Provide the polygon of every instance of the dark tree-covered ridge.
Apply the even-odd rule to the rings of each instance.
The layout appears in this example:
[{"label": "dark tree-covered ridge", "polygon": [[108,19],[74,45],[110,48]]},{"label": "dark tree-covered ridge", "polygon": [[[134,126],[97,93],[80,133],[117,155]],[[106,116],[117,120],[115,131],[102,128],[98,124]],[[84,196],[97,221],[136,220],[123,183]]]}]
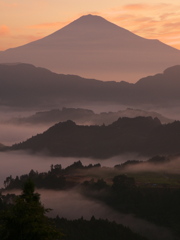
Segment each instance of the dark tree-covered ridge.
[{"label": "dark tree-covered ridge", "polygon": [[[76,177],[76,173],[77,175],[79,170],[91,170],[100,168],[102,166],[99,164],[93,164],[95,165],[90,164],[87,166],[83,166],[80,160],[72,164],[64,169],[61,166],[61,164],[57,164],[53,165],[53,163],[50,167],[50,170],[47,172],[42,172],[34,171],[33,169],[27,174],[22,175],[20,176],[16,176],[14,179],[11,175],[7,177],[4,181],[4,186],[6,190],[13,189],[21,189],[24,183],[29,179],[31,179],[34,183],[37,188],[43,188],[50,189],[63,190],[75,187],[77,185],[82,181],[80,175],[77,179]],[[76,180],[72,180],[74,175]],[[82,178],[83,180],[83,175]]]},{"label": "dark tree-covered ridge", "polygon": [[140,154],[152,156],[162,154],[180,154],[179,144],[180,146],[180,121],[176,121],[168,124],[162,124],[157,118],[147,117],[137,117],[135,118],[119,118],[118,120],[107,126],[104,125],[100,126],[96,125],[88,126],[76,125],[73,121],[69,120],[65,122],[61,122],[56,124],[43,133],[35,136],[21,143],[14,145],[7,149],[14,150],[30,150],[34,153],[39,152],[43,152],[53,156],[78,157],[83,157],[106,158],[119,155],[123,153],[135,152]]},{"label": "dark tree-covered ridge", "polygon": [[102,240],[100,239],[107,240],[111,240],[109,239],[116,240],[148,240],[148,239],[138,234],[132,232],[129,228],[119,224],[114,223],[116,222],[111,222],[106,219],[107,220],[100,219],[96,219],[92,215],[92,217],[89,221],[82,218],[80,219],[73,220],[69,220],[62,218],[57,217],[55,220],[56,225],[63,230],[62,230],[64,234],[63,239],[64,240]]}]

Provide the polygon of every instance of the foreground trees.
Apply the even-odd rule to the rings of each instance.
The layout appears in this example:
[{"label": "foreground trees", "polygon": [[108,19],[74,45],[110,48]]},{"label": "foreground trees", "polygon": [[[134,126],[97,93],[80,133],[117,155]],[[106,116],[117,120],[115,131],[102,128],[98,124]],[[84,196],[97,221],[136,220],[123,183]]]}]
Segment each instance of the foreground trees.
[{"label": "foreground trees", "polygon": [[[29,180],[25,182],[22,194],[15,198],[15,202],[9,207],[5,205],[4,208],[5,208],[0,215],[0,239],[3,240],[71,240],[101,240],[99,239],[107,240],[111,239],[116,240],[148,240],[138,234],[134,233],[128,228],[114,222],[110,222],[107,220],[101,220],[103,219],[96,220],[93,216],[90,221],[84,220],[83,218],[75,220],[69,220],[62,218],[57,217],[54,219],[48,219],[44,214],[49,211],[49,209],[45,209],[42,205],[40,201],[40,195],[34,192],[34,184]],[[100,180],[97,186],[95,184],[95,188],[99,190],[99,186],[104,185],[104,181]],[[56,229],[60,229],[64,233],[62,234]]]},{"label": "foreground trees", "polygon": [[55,228],[50,220],[44,215],[51,209],[45,209],[43,205],[41,204],[40,199],[40,195],[34,192],[34,185],[32,181],[28,180],[24,185],[22,194],[15,199],[15,203],[10,207],[2,212],[0,218],[0,240],[36,240],[34,239],[42,240],[52,240],[56,239],[57,240],[61,239],[61,235],[59,231]]}]

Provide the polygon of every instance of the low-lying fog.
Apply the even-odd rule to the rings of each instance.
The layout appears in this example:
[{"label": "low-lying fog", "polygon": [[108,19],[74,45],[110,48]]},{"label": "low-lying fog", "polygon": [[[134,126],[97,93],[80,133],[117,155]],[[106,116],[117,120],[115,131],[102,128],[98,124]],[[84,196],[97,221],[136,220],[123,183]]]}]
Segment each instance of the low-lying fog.
[{"label": "low-lying fog", "polygon": [[[0,143],[4,144],[9,146],[15,143],[20,143],[18,142],[24,141],[33,136],[43,132],[47,130],[52,124],[51,123],[34,125],[29,124],[25,125],[21,124],[13,124],[8,121],[12,120],[14,118],[19,118],[24,117],[31,116],[37,112],[40,111],[51,110],[49,109],[40,109],[38,110],[36,109],[28,111],[21,110],[13,110],[10,108],[5,108],[0,107]],[[146,108],[138,108],[141,109],[152,111],[156,111],[171,119],[179,120],[180,118],[180,109],[179,107],[165,108],[154,109],[150,107],[152,106],[147,107],[146,105]],[[96,107],[92,105],[85,106],[81,106],[82,108],[86,108],[92,110],[96,113],[105,112],[110,112],[122,110],[124,110],[129,106],[114,105],[110,105],[110,104],[106,106],[102,105]]]},{"label": "low-lying fog", "polygon": [[[135,216],[128,214],[124,214],[118,213],[114,210],[99,201],[95,201],[91,199],[87,199],[75,190],[67,191],[40,190],[38,192],[41,196],[41,200],[43,204],[46,208],[54,208],[48,215],[51,217],[55,217],[59,214],[59,217],[63,217],[71,220],[83,217],[85,219],[89,220],[94,215],[98,220],[99,218],[106,219],[119,223],[129,227],[134,231],[143,235],[144,236],[148,237],[149,240],[178,240],[172,235],[168,229],[161,227],[155,225],[144,220],[136,218]],[[16,191],[14,190],[7,192],[12,193],[20,194],[20,190]]]},{"label": "low-lying fog", "polygon": [[[99,202],[87,199],[74,190],[65,192],[61,191],[41,190],[37,190],[41,195],[42,203],[48,208],[53,208],[53,210],[50,214],[50,216],[56,216],[57,214],[61,217],[65,217],[71,219],[79,218],[82,216],[87,219],[90,219],[93,214],[97,218],[102,218],[116,221],[117,222],[128,226],[132,229],[146,236],[152,240],[175,240],[168,230],[163,228],[158,227],[143,220],[138,219],[131,215],[126,215],[120,214],[103,204]],[[133,154],[129,154],[116,157],[110,159],[102,160],[86,158],[75,158],[49,157],[41,155],[34,155],[21,151],[17,152],[0,152],[0,187],[3,187],[3,183],[7,176],[12,175],[13,178],[20,175],[29,173],[31,169],[39,172],[48,171],[50,168],[51,164],[61,164],[63,169],[76,161],[80,160],[85,165],[100,163],[101,166],[112,167],[128,160],[148,160]],[[0,124],[0,143],[7,145],[11,145],[27,139],[38,133],[41,133],[48,128],[45,126],[18,126],[7,124]],[[152,167],[151,164],[135,166],[133,171],[145,170],[143,171],[165,170],[175,171],[173,169],[180,170],[180,163],[172,162],[159,167],[158,166]],[[8,117],[12,117],[9,114]],[[132,171],[130,168],[129,171]]]},{"label": "low-lying fog", "polygon": [[23,111],[17,110],[17,111],[6,108],[0,107],[0,143],[5,145],[10,146],[15,143],[20,143],[18,142],[24,141],[33,136],[43,132],[43,131],[47,130],[47,126],[43,125],[34,126],[32,125],[23,125],[11,124],[10,125],[9,120],[15,117],[22,117],[29,116],[35,113],[33,112],[35,111]]},{"label": "low-lying fog", "polygon": [[[151,240],[175,240],[175,239],[168,230],[162,227],[158,227],[144,220],[136,218],[132,215],[128,214],[123,214],[115,212],[114,210],[104,204],[100,202],[91,200],[84,197],[75,191],[62,192],[48,191],[47,192],[42,190],[40,193],[42,197],[42,200],[45,206],[49,207],[53,206],[54,210],[50,214],[53,218],[58,213],[60,217],[65,217],[69,219],[75,219],[79,218],[83,216],[86,219],[90,219],[93,215],[97,218],[107,219],[111,221],[115,221],[119,223],[129,227],[133,230],[147,237]],[[48,196],[53,196],[53,198],[49,198]]]},{"label": "low-lying fog", "polygon": [[[52,217],[58,216],[70,219],[75,219],[79,218],[83,216],[86,219],[90,219],[93,214],[97,218],[101,218],[106,219],[117,222],[129,227],[136,232],[138,232],[147,237],[151,240],[178,240],[173,236],[169,230],[162,227],[159,227],[146,221],[137,218],[131,215],[121,214],[116,212],[104,204],[94,200],[88,199],[81,195],[78,191],[74,190],[68,191],[64,191],[42,190],[37,190],[41,195],[42,202],[46,208],[51,208],[54,210],[48,214]],[[32,155],[25,152],[22,151],[18,152],[0,152],[0,186],[3,187],[3,182],[7,176],[12,175],[12,177],[19,176],[23,174],[27,174],[32,169],[36,170],[40,172],[49,170],[51,164],[61,164],[63,168],[71,164],[76,161],[81,160],[84,165],[93,164],[100,162],[102,166],[112,167],[117,164],[121,163],[130,159],[134,159],[133,156],[128,155],[120,156],[109,159],[104,160],[100,160],[85,158],[60,158],[50,157],[39,155]],[[171,163],[164,164],[163,166],[159,166],[148,164],[146,166],[142,164],[133,167],[133,170],[131,168],[127,171],[147,171],[158,169],[160,171],[169,169],[170,171],[174,169],[180,169],[180,162],[175,160]],[[18,194],[21,192],[19,191],[12,191]]]},{"label": "low-lying fog", "polygon": [[52,164],[61,164],[63,168],[64,168],[80,160],[82,164],[86,166],[90,164],[94,164],[99,163],[103,166],[110,167],[114,167],[114,166],[130,159],[134,159],[134,156],[130,154],[120,156],[111,158],[109,159],[102,160],[90,158],[60,157],[48,157],[50,156],[28,154],[28,152],[22,151],[11,151],[9,152],[0,152],[0,187],[3,187],[3,182],[7,176],[13,175],[12,176],[13,178],[20,175],[29,173],[32,168],[35,171],[41,172],[50,170],[51,163]]},{"label": "low-lying fog", "polygon": [[0,143],[5,144],[3,145],[11,146],[12,144],[21,142],[26,140],[31,137],[43,132],[46,130],[47,130],[47,126],[40,125],[39,127],[28,125],[30,126],[18,125],[4,124],[0,124]]}]

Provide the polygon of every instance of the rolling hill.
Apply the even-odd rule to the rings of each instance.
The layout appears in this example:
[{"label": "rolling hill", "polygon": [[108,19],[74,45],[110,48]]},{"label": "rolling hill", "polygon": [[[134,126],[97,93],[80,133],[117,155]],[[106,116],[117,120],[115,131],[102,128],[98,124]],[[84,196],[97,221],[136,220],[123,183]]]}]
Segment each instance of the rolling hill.
[{"label": "rolling hill", "polygon": [[180,147],[180,122],[178,121],[164,125],[163,126],[157,118],[145,117],[137,117],[135,118],[120,118],[115,122],[107,126],[104,125],[100,126],[87,126],[77,125],[72,121],[68,121],[56,124],[43,133],[35,136],[21,143],[13,145],[7,149],[14,150],[30,150],[35,153],[42,152],[55,156],[74,157],[84,157],[107,158],[125,153],[137,153],[143,155],[153,156],[157,154],[179,154],[180,152],[179,145]]},{"label": "rolling hill", "polygon": [[141,79],[134,84],[126,82],[112,82],[114,81],[105,82],[93,79],[85,79],[79,76],[71,75],[57,74],[43,68],[39,68],[29,64],[20,64],[0,64],[0,106],[9,106],[27,108],[33,107],[37,109],[41,107],[50,108],[57,108],[60,106],[85,106],[89,104],[96,105],[100,103],[105,106],[109,104],[115,104],[141,108],[141,107],[146,105],[166,107],[178,106],[180,102],[180,97],[179,93],[180,85],[180,65],[174,66],[165,70],[163,73],[161,73]]}]

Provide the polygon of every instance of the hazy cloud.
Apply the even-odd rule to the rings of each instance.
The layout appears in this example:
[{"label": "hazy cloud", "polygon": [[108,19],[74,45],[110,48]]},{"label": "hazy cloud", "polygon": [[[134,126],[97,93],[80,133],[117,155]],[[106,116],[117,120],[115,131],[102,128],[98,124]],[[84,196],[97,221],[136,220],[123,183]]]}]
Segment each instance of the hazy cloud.
[{"label": "hazy cloud", "polygon": [[143,10],[149,8],[150,6],[146,4],[127,4],[129,5],[124,5],[122,8],[126,10]]},{"label": "hazy cloud", "polygon": [[[118,25],[127,29],[143,37],[153,39],[157,39],[170,45],[174,45],[179,46],[180,42],[178,39],[175,43],[168,38],[173,32],[177,37],[180,35],[180,31],[178,31],[180,24],[180,6],[175,4],[167,4],[161,3],[159,4],[130,4],[122,6],[118,8],[110,9],[104,13],[104,16],[108,18],[109,20],[114,22]],[[166,35],[163,34],[166,33]]]},{"label": "hazy cloud", "polygon": [[0,36],[3,37],[1,36],[6,36],[10,34],[10,30],[8,26],[6,25],[0,25]]},{"label": "hazy cloud", "polygon": [[164,14],[160,15],[160,19],[163,20],[165,20],[169,18],[170,17],[174,17],[174,13],[172,12],[170,13],[162,13]]},{"label": "hazy cloud", "polygon": [[29,26],[28,28],[33,29],[39,29],[50,28],[54,28],[58,29],[63,27],[69,23],[70,22],[52,22],[48,23],[43,23]]},{"label": "hazy cloud", "polygon": [[143,9],[143,11],[147,10],[145,11],[160,10],[168,10],[169,12],[169,9],[174,9],[175,5],[174,4],[158,3],[156,4],[129,4],[122,6],[123,9],[128,10],[135,11],[139,10],[142,11]]},{"label": "hazy cloud", "polygon": [[27,35],[29,34],[25,35],[27,34],[16,35],[12,37],[15,39],[21,39],[22,41],[22,38],[25,42],[29,43],[29,42],[37,40],[43,38],[41,37],[45,37],[44,36],[38,33],[37,32],[37,36],[36,34],[32,35]]},{"label": "hazy cloud", "polygon": [[[173,31],[175,27],[177,30],[177,26],[179,29],[180,25],[180,19],[177,21],[171,22],[167,22],[162,26],[166,28],[170,28],[170,30],[173,29]],[[178,31],[179,32],[180,34],[180,31]]]},{"label": "hazy cloud", "polygon": [[45,126],[29,126],[23,125],[0,124],[0,133],[1,131],[0,138],[0,143],[4,144],[5,145],[12,145],[12,144],[27,140],[27,138],[29,138],[39,133],[41,133],[47,129],[47,127]]},{"label": "hazy cloud", "polygon": [[0,1],[0,6],[3,7],[10,8],[14,8],[18,7],[18,3],[17,2],[11,3],[4,2]]},{"label": "hazy cloud", "polygon": [[176,158],[170,160],[172,161],[161,164],[155,164],[147,162],[146,164],[142,163],[135,165],[131,165],[127,167],[126,167],[125,171],[128,172],[154,172],[162,174],[166,173],[179,174],[180,168],[180,158],[178,157]]},{"label": "hazy cloud", "polygon": [[[35,171],[42,172],[50,170],[51,163],[52,164],[61,164],[62,168],[65,168],[70,165],[80,160],[84,166],[88,166],[90,164],[95,164],[100,163],[102,167],[111,167],[113,168],[115,164],[116,165],[131,159],[136,159],[137,155],[135,154],[131,154],[123,155],[103,160],[88,158],[63,157],[55,157],[47,156],[39,154],[31,154],[27,152],[23,151],[12,151],[8,152],[0,152],[0,187],[3,187],[3,183],[6,177],[12,175],[13,178],[20,175],[29,173],[32,168]],[[99,173],[95,173],[94,171],[94,174],[100,174],[101,177],[109,171],[111,170],[104,168],[103,168],[101,172]],[[117,170],[113,169],[112,168],[111,173]],[[137,158],[141,160],[143,159],[141,158]]]}]

